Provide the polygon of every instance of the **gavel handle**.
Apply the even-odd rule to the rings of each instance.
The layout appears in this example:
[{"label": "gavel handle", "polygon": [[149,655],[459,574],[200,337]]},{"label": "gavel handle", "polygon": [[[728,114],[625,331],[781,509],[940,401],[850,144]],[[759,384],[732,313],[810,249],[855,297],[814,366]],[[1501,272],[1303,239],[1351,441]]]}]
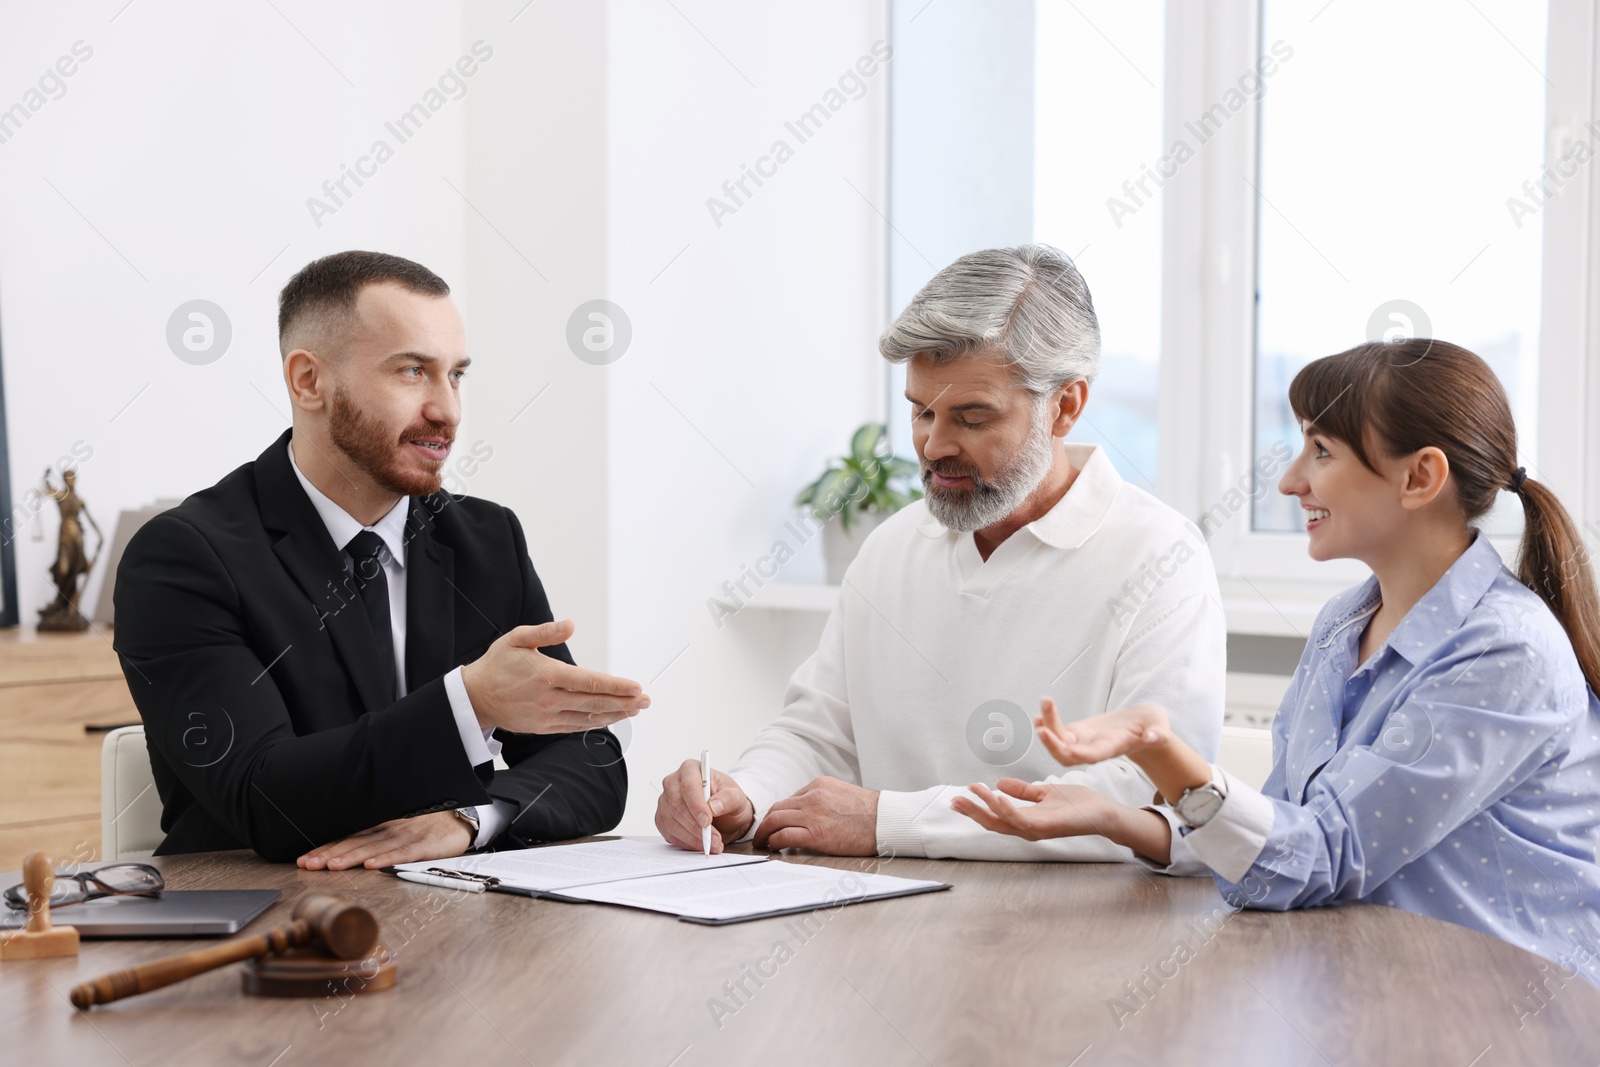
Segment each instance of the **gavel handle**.
[{"label": "gavel handle", "polygon": [[250,937],[238,939],[104,975],[74,987],[70,994],[70,1003],[81,1010],[151,991],[229,964],[306,945],[311,941],[312,928],[305,919],[296,919],[287,925]]}]

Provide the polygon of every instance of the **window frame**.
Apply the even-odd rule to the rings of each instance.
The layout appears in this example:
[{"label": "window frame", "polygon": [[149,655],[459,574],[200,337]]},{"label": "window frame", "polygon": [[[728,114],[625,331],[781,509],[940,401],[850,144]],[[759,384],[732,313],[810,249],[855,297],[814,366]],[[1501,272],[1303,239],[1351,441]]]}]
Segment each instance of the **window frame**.
[{"label": "window frame", "polygon": [[11,487],[3,367],[3,352],[0,352],[0,514],[6,518],[0,529],[0,630],[20,625],[20,599],[18,590],[15,545],[23,527],[23,517],[13,505]]},{"label": "window frame", "polygon": [[[1254,191],[1260,156],[1259,109],[1251,106],[1238,113],[1188,165],[1194,172],[1164,187],[1163,284],[1159,408],[1160,496],[1197,523],[1218,502],[1227,505],[1256,458],[1253,453],[1259,195]],[[1587,429],[1600,415],[1593,314],[1600,292],[1595,203],[1600,183],[1600,160],[1593,161],[1540,211],[1544,242],[1538,392],[1538,467],[1529,472],[1554,487],[1586,534],[1595,526],[1594,504],[1600,500],[1600,437]],[[1209,538],[1231,632],[1306,636],[1319,606],[1332,594],[1364,579],[1368,568],[1351,559],[1318,563],[1308,558],[1306,534],[1255,532],[1248,498]],[[1255,63],[1261,51],[1261,0],[1221,0],[1204,6],[1167,0],[1165,142],[1182,137],[1182,117],[1202,112]],[[1597,77],[1596,0],[1550,0],[1545,159],[1558,159],[1588,122],[1600,120],[1600,81]],[[1517,544],[1498,538],[1495,545],[1511,565]]]}]

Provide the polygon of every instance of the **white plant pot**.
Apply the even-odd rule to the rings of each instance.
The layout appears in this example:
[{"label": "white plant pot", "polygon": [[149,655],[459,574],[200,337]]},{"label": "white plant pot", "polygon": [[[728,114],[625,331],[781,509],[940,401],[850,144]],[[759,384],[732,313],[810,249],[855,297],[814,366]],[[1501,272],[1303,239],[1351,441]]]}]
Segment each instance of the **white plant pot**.
[{"label": "white plant pot", "polygon": [[886,514],[879,512],[863,512],[858,510],[852,514],[850,531],[846,532],[838,514],[831,518],[823,529],[823,548],[825,564],[826,582],[833,585],[841,584],[845,573],[867,536],[887,518]]}]

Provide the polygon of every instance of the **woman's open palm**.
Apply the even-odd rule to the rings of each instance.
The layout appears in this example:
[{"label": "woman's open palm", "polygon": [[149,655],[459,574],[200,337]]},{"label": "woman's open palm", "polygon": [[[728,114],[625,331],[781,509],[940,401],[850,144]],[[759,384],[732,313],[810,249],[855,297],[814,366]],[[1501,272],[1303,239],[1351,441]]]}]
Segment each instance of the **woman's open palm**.
[{"label": "woman's open palm", "polygon": [[1090,764],[1129,754],[1169,738],[1171,730],[1166,711],[1155,704],[1139,704],[1079,720],[1069,725],[1060,719],[1054,700],[1044,696],[1041,700],[1041,713],[1034,722],[1038,738],[1056,760],[1066,766]]},{"label": "woman's open palm", "polygon": [[[989,830],[1031,840],[1104,834],[1112,816],[1110,802],[1093,790],[1083,786],[1024,782],[1015,778],[1002,778],[993,791],[979,782],[968,787],[984,802],[980,805],[967,797],[958,795],[952,802],[952,808]],[[1013,798],[1029,803],[1019,805],[1012,802]]]}]

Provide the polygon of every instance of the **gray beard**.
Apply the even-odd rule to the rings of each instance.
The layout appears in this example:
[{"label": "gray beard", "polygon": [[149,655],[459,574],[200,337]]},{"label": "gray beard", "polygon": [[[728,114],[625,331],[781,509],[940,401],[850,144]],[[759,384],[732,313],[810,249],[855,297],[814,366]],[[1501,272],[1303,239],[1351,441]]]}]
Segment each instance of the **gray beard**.
[{"label": "gray beard", "polygon": [[1049,424],[1036,412],[1033,427],[1024,442],[990,482],[985,482],[973,471],[961,472],[972,478],[972,487],[964,490],[952,490],[934,484],[928,464],[924,463],[921,473],[929,513],[946,528],[961,532],[970,532],[994,525],[1013,513],[1039,486],[1051,468],[1053,461],[1053,442]]}]

